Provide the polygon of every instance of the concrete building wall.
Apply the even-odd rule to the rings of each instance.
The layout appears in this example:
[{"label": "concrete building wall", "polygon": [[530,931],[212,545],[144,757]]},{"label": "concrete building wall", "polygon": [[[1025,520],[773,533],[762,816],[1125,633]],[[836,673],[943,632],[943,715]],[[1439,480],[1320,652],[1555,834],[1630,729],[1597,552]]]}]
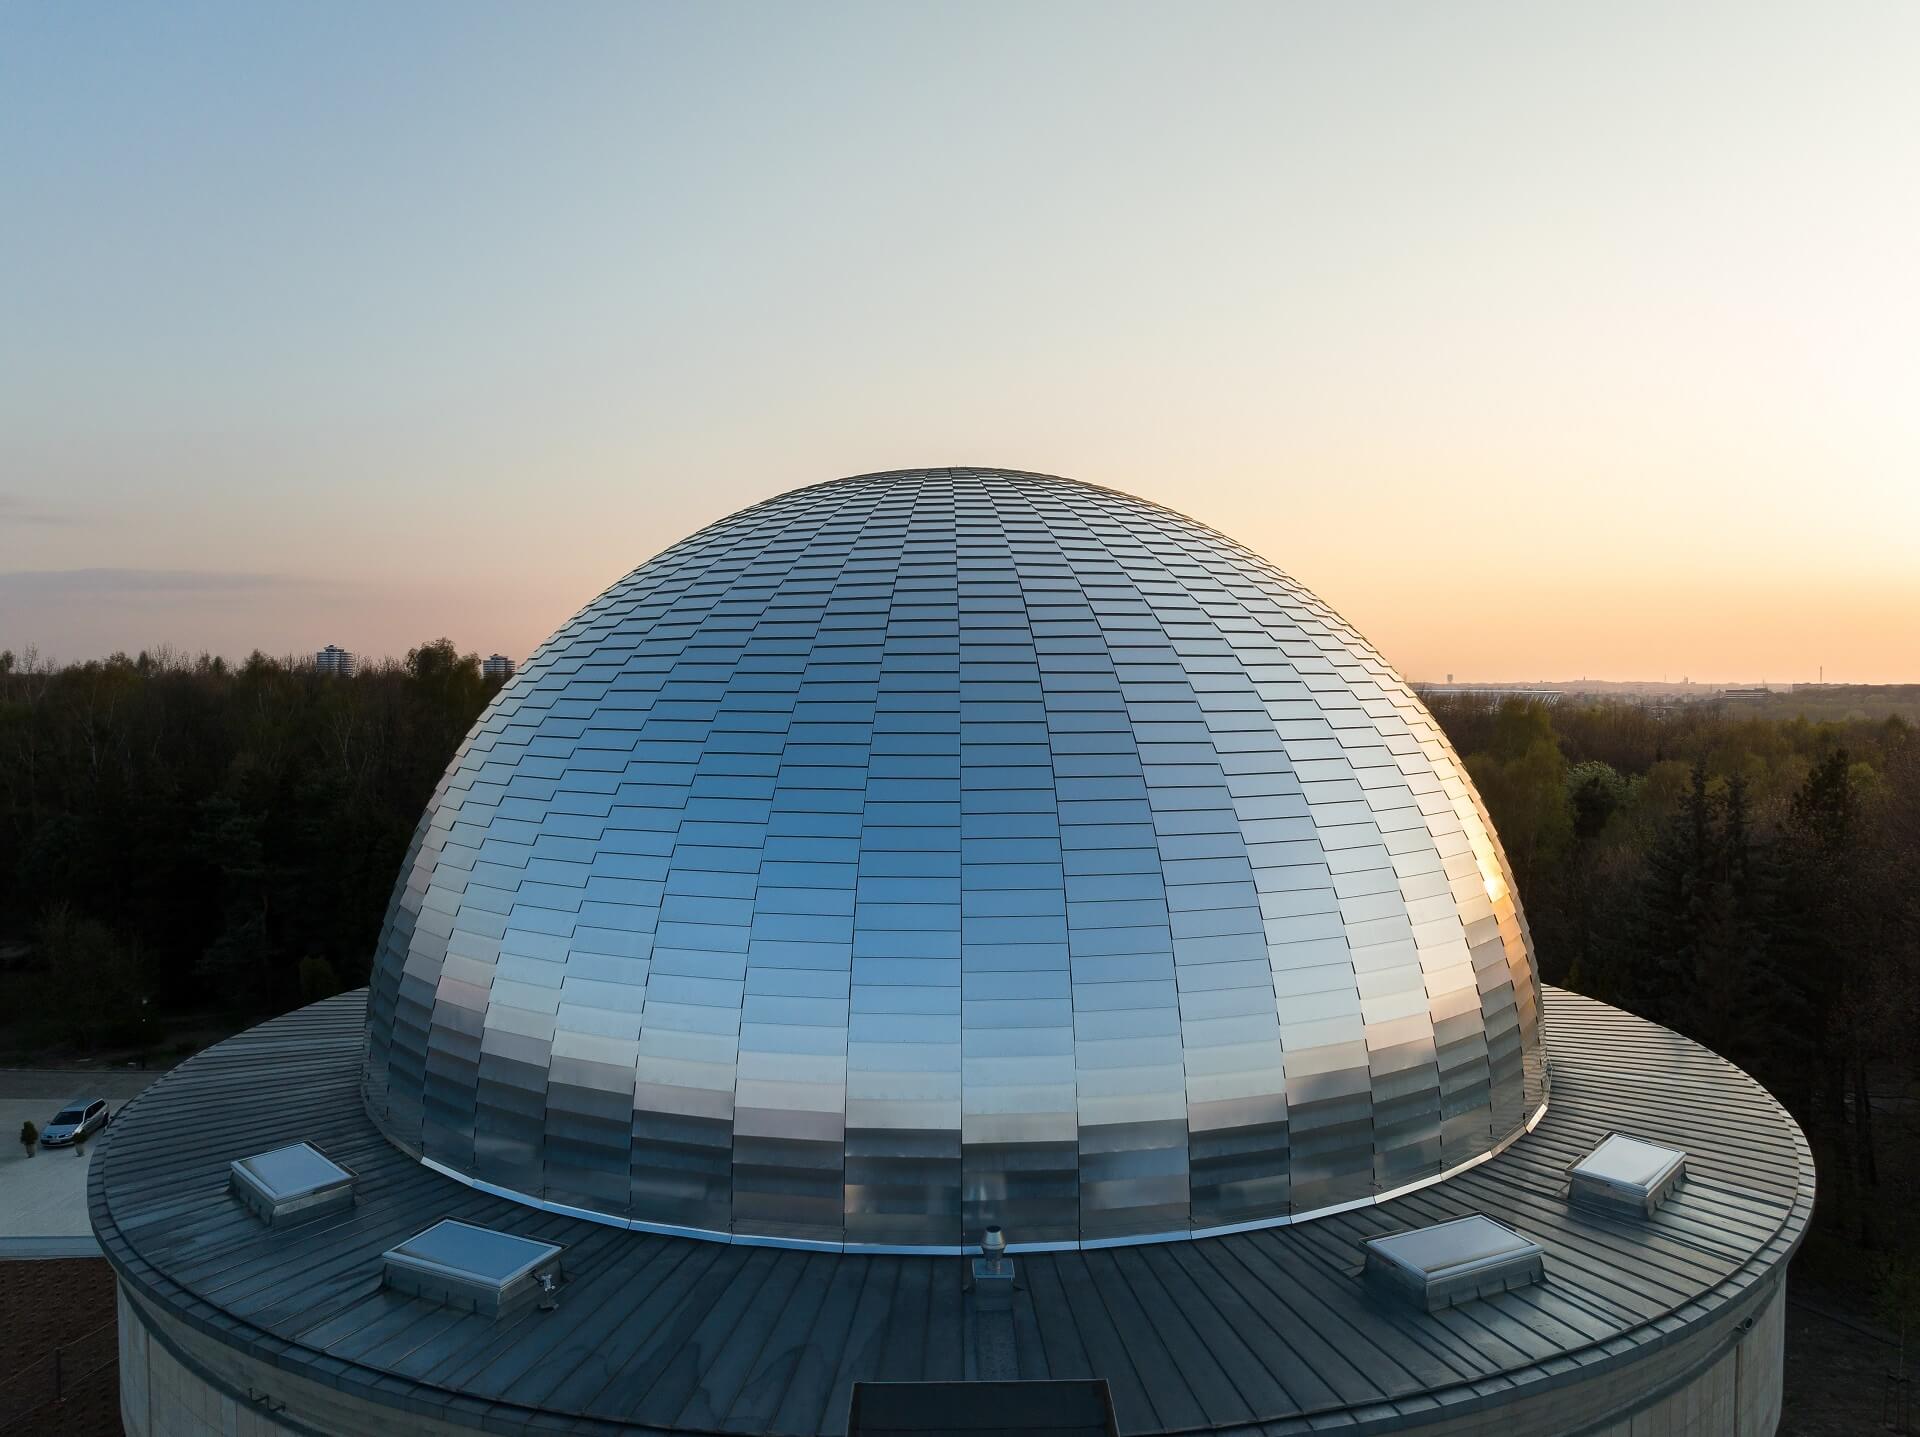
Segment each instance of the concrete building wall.
[{"label": "concrete building wall", "polygon": [[1775,1433],[1781,1416],[1785,1323],[1785,1286],[1783,1278],[1736,1339],[1701,1372],[1621,1421],[1613,1422],[1594,1432],[1591,1437],[1762,1437]]},{"label": "concrete building wall", "polygon": [[151,1331],[121,1287],[118,1296],[118,1323],[120,1400],[123,1428],[130,1437],[273,1437],[289,1437],[304,1430],[281,1425],[261,1406],[214,1385],[201,1373],[183,1365]]},{"label": "concrete building wall", "polygon": [[1772,1437],[1780,1420],[1784,1346],[1785,1276],[1781,1270],[1703,1323],[1674,1333],[1665,1343],[1640,1349],[1628,1363],[1598,1364],[1579,1379],[1562,1381],[1518,1399],[1494,1399],[1440,1420],[1422,1424],[1417,1418],[1385,1419],[1361,1430],[1417,1433],[1422,1437],[1689,1437]]},{"label": "concrete building wall", "polygon": [[362,1400],[319,1382],[291,1374],[244,1354],[195,1329],[162,1316],[130,1297],[122,1283],[118,1295],[121,1413],[127,1437],[385,1437],[401,1431],[426,1437],[471,1437],[472,1429]]}]

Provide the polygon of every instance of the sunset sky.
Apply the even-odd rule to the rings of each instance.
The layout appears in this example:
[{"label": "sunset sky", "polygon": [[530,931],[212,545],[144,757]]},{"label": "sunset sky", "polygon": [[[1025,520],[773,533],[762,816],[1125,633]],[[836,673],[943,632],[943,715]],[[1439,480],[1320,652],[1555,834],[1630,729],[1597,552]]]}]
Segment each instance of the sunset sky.
[{"label": "sunset sky", "polygon": [[430,636],[522,657],[603,586],[690,530],[785,488],[879,468],[971,463],[1063,473],[1159,500],[1225,530],[1317,590],[1414,679],[1552,678],[1920,681],[1920,15],[1914,4],[1333,4],[483,5],[16,4],[0,12],[0,645],[76,660],[120,648],[397,652]]}]

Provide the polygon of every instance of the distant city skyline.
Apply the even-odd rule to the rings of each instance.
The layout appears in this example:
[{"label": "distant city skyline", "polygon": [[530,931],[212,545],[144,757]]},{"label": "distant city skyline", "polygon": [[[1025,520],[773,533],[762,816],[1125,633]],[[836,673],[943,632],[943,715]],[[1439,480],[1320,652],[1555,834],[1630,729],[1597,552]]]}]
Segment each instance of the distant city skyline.
[{"label": "distant city skyline", "polygon": [[423,4],[294,10],[116,4],[17,10],[0,45],[0,155],[11,215],[0,240],[0,646],[74,661],[142,647],[306,655],[331,642],[376,659],[435,637],[522,658],[609,583],[705,524],[790,487],[892,467],[982,464],[1060,473],[1166,503],[1248,543],[1344,614],[1410,679],[1777,682],[1920,682],[1920,197],[1908,183],[1920,127],[1920,9],[1849,4],[1365,7],[942,4],[739,7]]}]

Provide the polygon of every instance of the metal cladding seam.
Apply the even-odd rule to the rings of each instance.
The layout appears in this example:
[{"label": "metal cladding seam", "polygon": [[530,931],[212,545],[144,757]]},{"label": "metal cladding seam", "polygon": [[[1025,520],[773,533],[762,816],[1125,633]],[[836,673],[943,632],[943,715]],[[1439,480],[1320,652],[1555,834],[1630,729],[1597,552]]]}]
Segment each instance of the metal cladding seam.
[{"label": "metal cladding seam", "polygon": [[452,1172],[537,1201],[721,1237],[895,1248],[953,1248],[998,1223],[1016,1246],[1144,1240],[1301,1217],[1435,1179],[1521,1132],[1546,1097],[1537,969],[1506,861],[1463,766],[1412,691],[1341,618],[1269,563],[1202,524],[1140,499],[1055,477],[979,468],[864,475],[789,492],[705,528],[624,577],[555,634],[503,689],[462,745],[424,815],[396,885],[373,968],[364,1097],[390,1139]]}]

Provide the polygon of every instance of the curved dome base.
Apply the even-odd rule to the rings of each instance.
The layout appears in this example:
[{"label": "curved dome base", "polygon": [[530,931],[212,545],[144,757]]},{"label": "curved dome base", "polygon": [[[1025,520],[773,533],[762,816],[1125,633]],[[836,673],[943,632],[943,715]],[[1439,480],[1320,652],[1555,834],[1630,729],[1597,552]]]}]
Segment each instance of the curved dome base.
[{"label": "curved dome base", "polygon": [[[654,1223],[542,1199],[478,1179],[394,1143],[432,1171],[475,1190],[536,1210],[620,1229],[702,1241],[788,1248],[806,1251],[882,1254],[902,1256],[968,1256],[980,1252],[980,1244],[908,1245],[810,1240]],[[1032,1243],[1008,1239],[1005,1248],[1011,1254],[1118,1248],[1158,1242],[1194,1241],[1303,1223],[1397,1200],[1465,1173],[1498,1156],[1516,1141],[1532,1132],[1547,1115],[1548,1103],[1542,1102],[1524,1125],[1493,1148],[1452,1168],[1392,1190],[1324,1208],[1208,1228],[1190,1226],[1123,1237]]]}]

